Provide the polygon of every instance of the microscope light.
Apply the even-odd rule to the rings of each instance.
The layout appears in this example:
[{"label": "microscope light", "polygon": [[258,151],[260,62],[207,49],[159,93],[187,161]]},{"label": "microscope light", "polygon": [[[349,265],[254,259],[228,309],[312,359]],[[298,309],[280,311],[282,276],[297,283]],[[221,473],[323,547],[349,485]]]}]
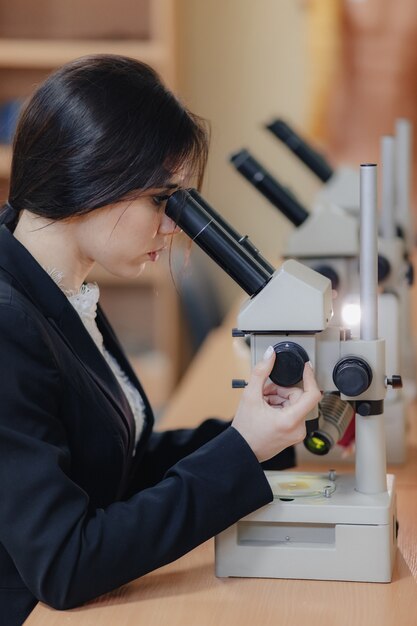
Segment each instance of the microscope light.
[{"label": "microscope light", "polygon": [[342,308],[342,319],[344,323],[349,327],[358,326],[360,322],[361,316],[361,312],[359,303],[345,303]]}]

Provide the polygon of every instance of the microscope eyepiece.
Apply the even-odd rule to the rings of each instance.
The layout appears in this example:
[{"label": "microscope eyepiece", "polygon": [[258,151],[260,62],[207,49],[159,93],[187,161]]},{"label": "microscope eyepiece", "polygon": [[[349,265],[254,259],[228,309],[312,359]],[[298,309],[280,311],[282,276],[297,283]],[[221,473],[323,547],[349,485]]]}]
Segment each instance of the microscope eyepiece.
[{"label": "microscope eyepiece", "polygon": [[308,217],[309,213],[297,200],[293,194],[276,180],[259,162],[252,157],[248,150],[244,149],[230,156],[230,161],[238,171],[296,226],[302,224]]},{"label": "microscope eyepiece", "polygon": [[263,266],[234,238],[216,221],[214,208],[209,212],[203,207],[208,205],[201,198],[197,191],[180,189],[171,195],[166,205],[165,213],[227,273],[251,296],[259,292],[271,278],[273,267],[269,271]]},{"label": "microscope eyepiece", "polygon": [[328,181],[334,173],[332,168],[323,156],[319,152],[315,150],[303,139],[285,122],[281,119],[277,119],[266,125],[266,128],[285,144],[286,144],[291,151],[324,182]]}]

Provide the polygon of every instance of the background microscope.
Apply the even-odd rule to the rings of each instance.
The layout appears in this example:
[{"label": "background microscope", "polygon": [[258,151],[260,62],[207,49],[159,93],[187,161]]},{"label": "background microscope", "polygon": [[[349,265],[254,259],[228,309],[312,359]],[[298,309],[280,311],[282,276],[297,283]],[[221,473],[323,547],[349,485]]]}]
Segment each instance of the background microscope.
[{"label": "background microscope", "polygon": [[[415,358],[415,345],[410,341],[412,326],[410,316],[411,309],[409,287],[412,283],[414,274],[411,259],[415,243],[414,222],[412,215],[410,198],[412,163],[412,125],[407,119],[400,118],[395,121],[395,142],[392,147],[391,166],[393,172],[388,174],[391,178],[392,191],[388,196],[392,206],[392,226],[384,229],[384,214],[381,220],[382,236],[379,243],[379,251],[389,257],[390,253],[394,255],[392,262],[399,253],[393,248],[400,245],[394,241],[399,234],[402,245],[400,256],[400,265],[396,265],[402,274],[398,278],[395,271],[391,271],[391,282],[395,282],[395,290],[400,293],[401,309],[400,307],[402,333],[401,342],[402,370],[404,374],[404,389],[407,396],[414,399],[417,392],[415,374],[416,369]],[[347,211],[357,215],[357,202],[359,183],[357,171],[345,165],[334,170],[322,155],[283,120],[278,118],[265,126],[294,153],[324,184],[314,200],[313,207],[327,202],[333,203]],[[387,198],[385,181],[387,178],[384,167],[382,203]],[[384,147],[382,153],[382,163],[384,163]]]},{"label": "background microscope", "polygon": [[[357,169],[344,165],[339,167],[335,170],[320,152],[319,152],[284,120],[278,118],[267,124],[266,128],[297,156],[323,184],[314,201],[325,201],[333,203],[345,210],[357,214],[358,210],[359,177]],[[396,222],[406,242],[407,252],[411,252],[414,246],[412,217],[410,209],[410,189],[412,150],[412,128],[410,122],[403,118],[398,118],[395,124],[395,134],[396,152],[395,156]]]}]

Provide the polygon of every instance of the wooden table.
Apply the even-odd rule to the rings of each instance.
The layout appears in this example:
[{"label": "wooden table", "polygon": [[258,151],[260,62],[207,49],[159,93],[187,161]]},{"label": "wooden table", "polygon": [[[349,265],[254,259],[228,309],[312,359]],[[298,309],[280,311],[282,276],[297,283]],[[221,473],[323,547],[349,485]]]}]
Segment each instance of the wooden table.
[{"label": "wooden table", "polygon": [[[417,405],[411,409],[409,460],[404,467],[390,468],[398,476],[398,516],[400,525],[399,542],[392,584],[262,579],[217,579],[214,575],[214,556],[212,539],[175,562],[137,580],[80,608],[62,612],[53,610],[39,603],[26,622],[26,626],[104,626],[160,626],[164,624],[171,626],[305,626],[417,626]],[[240,391],[231,389],[230,381],[232,377],[245,378],[248,372],[248,360],[244,345],[230,336],[230,320],[209,336],[177,391],[163,420],[162,427],[192,426],[208,416],[231,417],[237,404]],[[311,463],[302,469],[315,469]],[[348,471],[345,465],[340,471]]]}]

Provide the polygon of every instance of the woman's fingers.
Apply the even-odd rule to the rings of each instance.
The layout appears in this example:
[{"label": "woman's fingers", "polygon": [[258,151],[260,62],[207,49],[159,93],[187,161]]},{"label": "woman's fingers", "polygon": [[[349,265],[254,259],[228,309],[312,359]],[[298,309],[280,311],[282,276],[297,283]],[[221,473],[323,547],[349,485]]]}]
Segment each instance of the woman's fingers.
[{"label": "woman's fingers", "polygon": [[317,383],[315,379],[311,363],[307,362],[304,366],[303,377],[303,384],[305,392],[318,394],[321,398],[321,393],[318,388]]},{"label": "woman's fingers", "polygon": [[301,389],[298,387],[284,387],[277,385],[274,383],[267,383],[264,387],[264,392],[263,390],[264,395],[277,395],[286,399],[289,399],[290,395],[295,391]]},{"label": "woman's fingers", "polygon": [[[320,400],[321,394],[315,381],[313,372],[309,365],[305,366],[303,382],[304,389],[300,387],[292,387],[287,389],[271,387],[265,384],[272,370],[275,360],[275,355],[272,349],[267,352],[265,356],[253,369],[249,383],[243,393],[232,425],[246,440],[254,452],[259,461],[267,460],[289,446],[299,442],[305,437],[305,419],[309,413]],[[276,392],[264,396],[264,389],[272,390]]]},{"label": "woman's fingers", "polygon": [[318,404],[322,396],[316,382],[312,368],[310,363],[306,363],[304,367],[303,380],[304,390],[303,392],[296,401],[288,406],[288,413],[296,420],[305,416]]},{"label": "woman's fingers", "polygon": [[247,387],[245,391],[245,395],[263,396],[265,384],[273,368],[275,361],[275,352],[272,346],[269,346],[265,352],[263,359],[258,362],[253,369]]},{"label": "woman's fingers", "polygon": [[276,394],[264,394],[264,398],[266,402],[272,406],[281,406],[285,407],[290,405],[297,401],[299,397],[303,394],[302,388],[291,388],[290,392],[284,396]]},{"label": "woman's fingers", "polygon": [[[283,396],[286,395],[294,389],[298,388],[294,386],[290,387],[284,387],[277,384],[271,381],[265,383],[264,390],[265,394],[270,393],[278,393]],[[306,382],[306,376],[307,378],[307,385],[313,381],[314,383],[314,376],[311,363],[310,361],[304,364],[303,377],[303,381]]]},{"label": "woman's fingers", "polygon": [[296,409],[290,413],[294,420],[300,415],[309,413],[320,400],[321,394],[317,386],[310,363],[305,364],[303,374],[303,388],[297,387],[293,387],[285,388],[274,384],[267,381],[274,365],[276,356],[273,347],[269,346],[264,355],[263,359],[258,362],[253,369],[248,385],[245,391],[245,396],[255,400],[261,397],[272,407],[291,408]]}]

